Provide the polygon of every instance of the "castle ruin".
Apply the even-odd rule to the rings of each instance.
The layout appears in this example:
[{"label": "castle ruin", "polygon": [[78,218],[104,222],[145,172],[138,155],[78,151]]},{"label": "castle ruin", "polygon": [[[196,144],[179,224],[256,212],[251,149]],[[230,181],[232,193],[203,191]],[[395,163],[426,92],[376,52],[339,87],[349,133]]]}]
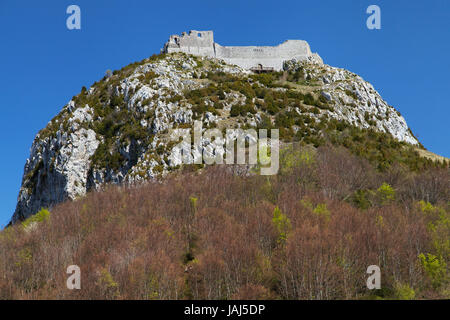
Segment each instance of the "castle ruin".
[{"label": "castle ruin", "polygon": [[300,40],[288,40],[276,46],[222,46],[214,42],[213,31],[202,31],[192,30],[188,33],[184,32],[180,35],[171,35],[169,39],[165,44],[162,53],[184,52],[185,53],[222,59],[227,63],[237,65],[243,68],[257,72],[272,71],[278,71],[283,70],[284,62],[293,59],[299,60],[312,59],[322,62],[320,56],[316,53],[312,53],[309,45],[306,41]]}]

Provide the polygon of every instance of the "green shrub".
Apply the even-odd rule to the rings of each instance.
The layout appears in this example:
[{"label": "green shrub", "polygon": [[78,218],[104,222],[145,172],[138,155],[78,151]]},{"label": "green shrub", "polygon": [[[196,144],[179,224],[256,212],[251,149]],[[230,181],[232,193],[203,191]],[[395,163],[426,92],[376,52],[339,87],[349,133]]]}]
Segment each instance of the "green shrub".
[{"label": "green shrub", "polygon": [[274,80],[275,80],[273,75],[269,73],[265,73],[265,74],[252,75],[251,77],[255,80],[260,82],[262,84],[267,87],[271,87],[273,84]]},{"label": "green shrub", "polygon": [[450,213],[442,207],[434,206],[428,202],[423,201],[419,201],[420,210],[424,213],[428,222],[428,230],[431,235],[433,248],[434,249],[433,253],[435,253],[444,264],[450,259]]},{"label": "green shrub", "polygon": [[42,208],[41,209],[41,210],[35,214],[28,218],[24,221],[22,222],[22,226],[25,228],[29,227],[31,224],[36,222],[37,223],[41,222],[46,221],[48,220],[50,216],[50,212],[48,209]]},{"label": "green shrub", "polygon": [[164,168],[163,165],[157,165],[155,166],[154,166],[152,170],[154,171],[152,172],[158,173],[162,173]]},{"label": "green shrub", "polygon": [[280,150],[280,175],[287,175],[291,174],[293,170],[302,166],[308,167],[310,168],[315,162],[315,154],[313,149],[308,147],[300,148],[295,148],[291,146],[287,146]]},{"label": "green shrub", "polygon": [[110,299],[117,299],[120,295],[119,289],[119,285],[113,278],[110,272],[105,268],[101,269],[99,278],[97,283],[103,292],[104,296]]},{"label": "green shrub", "polygon": [[240,105],[234,105],[231,107],[230,116],[232,117],[236,117],[240,115],[242,110],[242,106]]},{"label": "green shrub", "polygon": [[250,104],[247,104],[243,105],[233,105],[230,111],[230,116],[235,117],[240,115],[242,116],[246,116],[248,112],[249,113],[255,114],[256,112],[255,108],[251,105]]},{"label": "green shrub", "polygon": [[422,212],[426,214],[431,214],[435,212],[437,208],[435,207],[430,203],[423,200],[422,200],[418,202],[418,203]]},{"label": "green shrub", "polygon": [[265,110],[270,113],[268,114],[275,115],[280,110],[278,106],[275,103],[275,102],[268,100],[270,101],[266,101],[265,106]]},{"label": "green shrub", "polygon": [[394,294],[397,299],[402,300],[414,300],[415,298],[415,292],[409,285],[405,284],[402,284],[404,285],[398,283],[397,285],[396,283]]},{"label": "green shrub", "polygon": [[350,199],[350,200],[357,208],[365,210],[372,206],[372,204],[370,200],[369,199],[371,195],[372,191],[368,190],[358,190],[356,191],[355,191]]},{"label": "green shrub", "polygon": [[304,96],[304,103],[308,105],[312,105],[311,106],[315,105],[315,100],[312,94],[310,93],[309,93]]},{"label": "green shrub", "polygon": [[197,206],[198,198],[196,197],[191,196],[189,199],[190,200],[191,214],[194,215],[197,211]]},{"label": "green shrub", "polygon": [[418,257],[421,264],[425,271],[425,272],[430,279],[433,287],[438,289],[443,284],[448,281],[447,272],[447,265],[443,259],[429,253],[425,254],[421,253]]},{"label": "green shrub", "polygon": [[389,185],[390,184],[384,183],[377,189],[377,193],[380,199],[382,205],[390,202],[394,200],[395,198],[395,190]]},{"label": "green shrub", "polygon": [[294,126],[294,119],[291,114],[289,114],[285,112],[281,113],[280,113],[276,116],[275,123],[277,127],[279,127],[290,128],[293,124]]},{"label": "green shrub", "polygon": [[111,97],[110,105],[114,107],[116,106],[120,106],[124,104],[124,100],[123,95],[117,95],[119,96],[115,96]]},{"label": "green shrub", "polygon": [[278,235],[278,237],[277,241],[280,243],[285,242],[291,229],[291,223],[289,219],[286,215],[282,213],[278,206],[273,210],[273,215],[272,222],[277,231]]},{"label": "green shrub", "polygon": [[330,220],[331,214],[327,207],[325,203],[321,203],[323,204],[319,204],[314,208],[313,213],[315,214],[322,219],[326,220],[324,221],[328,221]]}]

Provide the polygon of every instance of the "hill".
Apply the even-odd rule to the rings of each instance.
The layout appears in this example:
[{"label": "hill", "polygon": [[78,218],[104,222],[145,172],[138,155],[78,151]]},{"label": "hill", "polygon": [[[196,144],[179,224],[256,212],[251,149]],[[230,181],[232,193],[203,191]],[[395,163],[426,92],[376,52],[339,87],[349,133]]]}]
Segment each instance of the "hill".
[{"label": "hill", "polygon": [[[430,168],[417,173],[398,163],[382,172],[364,158],[353,155],[343,147],[322,146],[317,148],[291,144],[282,150],[279,175],[269,176],[237,174],[224,165],[211,166],[200,170],[186,166],[180,174],[170,175],[162,182],[149,182],[135,186],[107,186],[80,199],[59,204],[0,232],[0,299],[433,299],[450,297],[448,265],[450,252],[449,177],[449,168]],[[81,290],[67,290],[65,268],[74,264],[81,268]],[[369,291],[366,286],[368,265],[377,265],[381,268],[382,290]]]},{"label": "hill", "polygon": [[[237,66],[228,65],[221,60],[177,53],[156,55],[107,74],[101,81],[81,90],[44,129],[37,134],[26,162],[16,209],[12,218],[12,224],[24,220],[44,207],[49,207],[66,200],[73,200],[108,183],[133,183],[156,179],[180,168],[181,159],[172,153],[175,142],[170,140],[169,129],[191,128],[195,120],[201,121],[204,128],[278,128],[282,141],[318,146],[328,144],[343,145],[354,153],[365,157],[384,170],[396,162],[406,163],[413,170],[420,170],[428,166],[441,166],[445,162],[422,158],[413,147],[421,147],[399,112],[387,104],[370,84],[351,72],[326,65],[314,59],[285,62],[285,72],[255,75]],[[195,146],[200,152],[215,145],[205,137]]]},{"label": "hill", "polygon": [[[182,52],[156,55],[106,74],[104,78],[74,96],[34,139],[25,167],[16,209],[8,228],[0,232],[0,299],[423,299],[450,298],[449,258],[450,220],[449,207],[450,173],[448,160],[426,150],[414,136],[401,115],[381,97],[371,84],[349,71],[329,66],[317,58],[284,62],[284,71],[256,74],[214,58],[193,56]],[[280,137],[280,165],[277,175],[259,176],[262,157],[253,165],[209,165],[183,162],[179,140],[174,139],[174,130],[192,130],[197,120],[204,129],[278,129]],[[214,154],[221,141],[204,135],[199,140],[187,145],[194,158],[203,153]],[[367,268],[370,264],[379,266],[382,274],[382,289],[373,291],[366,288]],[[82,273],[82,290],[68,290],[66,268],[78,264]]]}]

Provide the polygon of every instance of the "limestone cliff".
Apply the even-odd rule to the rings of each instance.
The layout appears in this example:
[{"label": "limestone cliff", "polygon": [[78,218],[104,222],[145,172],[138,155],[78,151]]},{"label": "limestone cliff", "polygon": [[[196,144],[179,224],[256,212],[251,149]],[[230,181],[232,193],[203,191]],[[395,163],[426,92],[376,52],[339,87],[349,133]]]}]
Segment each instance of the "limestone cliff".
[{"label": "limestone cliff", "polygon": [[[213,58],[193,56],[181,53],[154,56],[109,74],[71,99],[58,115],[36,135],[26,162],[16,209],[12,218],[12,224],[37,212],[42,207],[49,207],[67,199],[74,199],[106,183],[130,183],[142,181],[166,174],[178,168],[181,161],[171,153],[173,144],[167,134],[169,128],[190,128],[196,119],[201,120],[204,127],[261,127],[268,124],[275,127],[284,126],[285,139],[295,139],[308,144],[316,144],[316,137],[323,138],[321,128],[333,119],[348,125],[387,134],[406,144],[417,145],[418,141],[411,133],[403,117],[378,94],[371,84],[349,71],[328,66],[317,60],[297,61],[293,60],[285,63],[285,72],[270,74],[254,75],[248,71]],[[200,148],[208,148],[209,141],[203,141]]]}]

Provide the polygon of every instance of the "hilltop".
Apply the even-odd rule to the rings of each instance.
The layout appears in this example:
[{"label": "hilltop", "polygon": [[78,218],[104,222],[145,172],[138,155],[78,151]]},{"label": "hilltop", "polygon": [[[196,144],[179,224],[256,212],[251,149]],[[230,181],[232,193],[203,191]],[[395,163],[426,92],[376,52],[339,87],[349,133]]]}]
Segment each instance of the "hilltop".
[{"label": "hilltop", "polygon": [[[449,171],[448,160],[428,152],[413,135],[400,113],[383,99],[371,84],[352,72],[329,66],[317,59],[291,60],[285,62],[283,71],[258,74],[215,58],[193,56],[181,52],[156,55],[106,74],[104,78],[74,96],[35,138],[25,168],[17,206],[11,225],[0,233],[0,299],[420,299],[449,298]],[[278,174],[267,176],[254,174],[258,166],[183,164],[170,129],[191,129],[195,120],[205,128],[280,129],[280,166]],[[383,289],[371,291],[365,287],[368,265],[377,265],[382,269]],[[66,267],[74,264],[82,269],[82,290],[66,289]],[[213,152],[216,142],[204,137],[193,147],[196,152]]]},{"label": "hilltop", "polygon": [[[84,88],[65,105],[60,113],[37,134],[26,162],[16,210],[12,218],[12,223],[24,220],[44,207],[50,207],[68,199],[75,199],[108,183],[131,184],[155,179],[181,169],[181,159],[171,154],[175,143],[167,133],[173,128],[192,128],[194,119],[202,121],[204,128],[278,128],[283,142],[296,142],[317,147],[327,144],[341,145],[366,158],[383,170],[398,162],[416,171],[429,166],[440,166],[443,162],[420,157],[415,148],[423,148],[414,136],[399,112],[385,102],[372,85],[350,71],[329,66],[315,59],[285,61],[284,71],[262,74],[255,74],[238,66],[227,64],[222,60],[179,53],[155,55],[108,74],[89,88]],[[196,148],[211,148],[213,142],[203,140]]]}]

